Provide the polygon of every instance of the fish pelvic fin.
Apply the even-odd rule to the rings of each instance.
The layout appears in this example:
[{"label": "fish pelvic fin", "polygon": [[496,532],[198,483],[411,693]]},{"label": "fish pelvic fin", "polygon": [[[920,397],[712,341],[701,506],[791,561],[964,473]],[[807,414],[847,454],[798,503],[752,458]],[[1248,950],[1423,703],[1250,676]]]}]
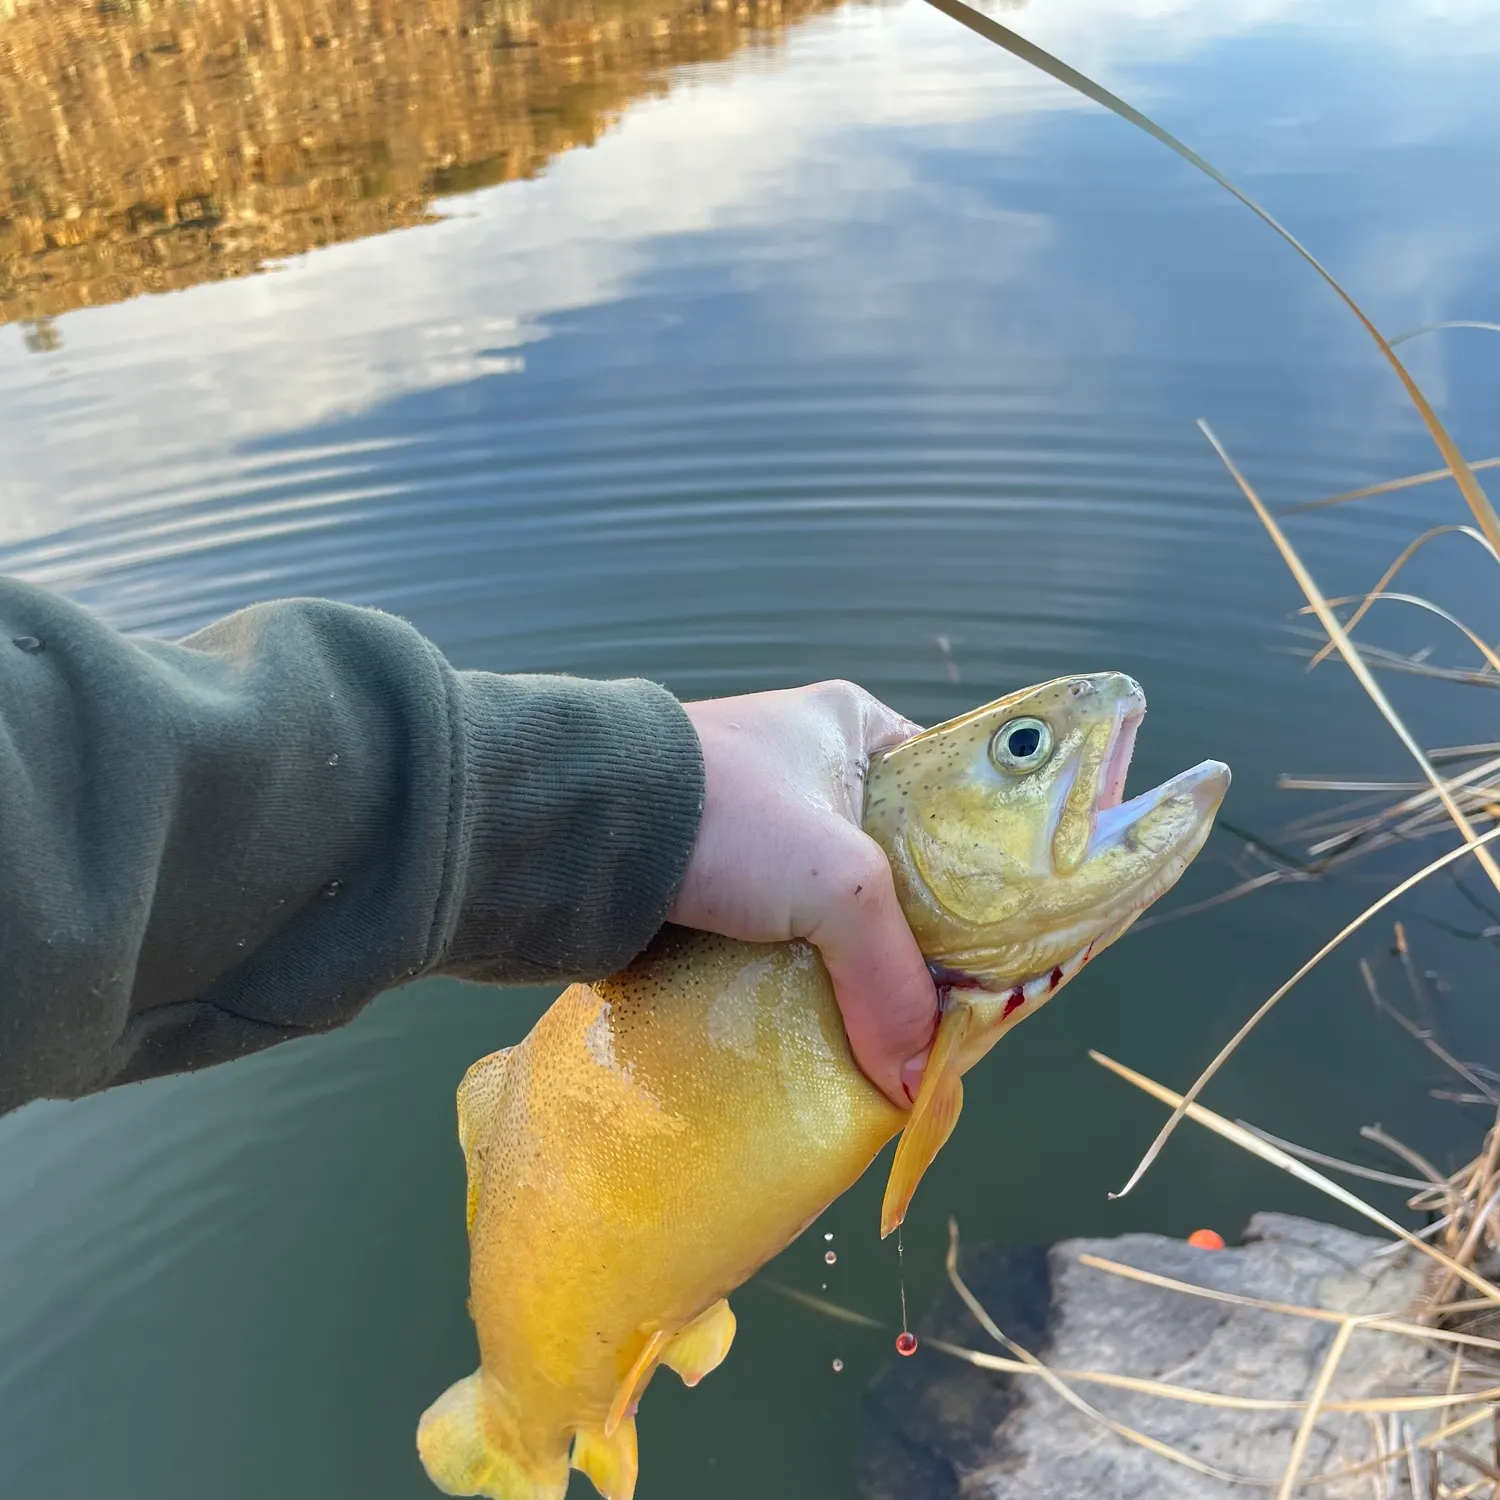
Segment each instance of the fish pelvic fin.
[{"label": "fish pelvic fin", "polygon": [[497,1431],[498,1423],[484,1421],[485,1389],[483,1371],[478,1371],[451,1386],[422,1416],[417,1433],[418,1454],[431,1481],[445,1494],[461,1496],[478,1495],[497,1500],[564,1500],[568,1481],[568,1465],[565,1446],[560,1445],[556,1459],[537,1466],[516,1447],[509,1447]]},{"label": "fish pelvic fin", "polygon": [[731,1347],[736,1331],[736,1319],[726,1299],[721,1299],[681,1329],[666,1347],[660,1360],[679,1375],[686,1386],[692,1387],[721,1364]]},{"label": "fish pelvic fin", "polygon": [[607,1438],[601,1429],[580,1429],[575,1436],[570,1464],[588,1477],[604,1500],[633,1500],[638,1472],[638,1453],[636,1427],[634,1417],[625,1417]]},{"label": "fish pelvic fin", "polygon": [[972,1013],[967,1004],[954,1004],[942,1014],[917,1096],[897,1146],[882,1204],[880,1232],[882,1239],[902,1224],[919,1182],[954,1129],[962,1107],[963,1088],[960,1070],[960,1052],[969,1030]]},{"label": "fish pelvic fin", "polygon": [[665,1330],[658,1329],[649,1336],[619,1385],[604,1423],[603,1436],[609,1439],[624,1421],[632,1416],[636,1406],[670,1337]]}]

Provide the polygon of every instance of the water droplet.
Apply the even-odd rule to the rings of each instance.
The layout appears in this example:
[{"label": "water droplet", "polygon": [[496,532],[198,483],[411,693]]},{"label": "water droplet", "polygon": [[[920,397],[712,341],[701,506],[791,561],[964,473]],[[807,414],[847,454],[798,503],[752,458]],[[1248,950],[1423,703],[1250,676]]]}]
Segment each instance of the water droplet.
[{"label": "water droplet", "polygon": [[340,757],[338,753],[334,752],[327,757],[327,763],[330,767],[337,766],[340,761]]},{"label": "water droplet", "polygon": [[832,1370],[836,1373],[842,1372],[844,1365],[843,1359],[835,1358],[832,1361]]},{"label": "water droplet", "polygon": [[830,1249],[825,1254],[824,1259],[827,1264],[832,1265],[836,1263],[837,1259],[837,1255],[835,1251]]},{"label": "water droplet", "polygon": [[916,1335],[908,1331],[904,1331],[895,1338],[895,1347],[898,1354],[908,1357],[914,1354],[918,1347],[918,1339]]},{"label": "water droplet", "polygon": [[825,1241],[832,1241],[834,1237],[833,1232],[825,1232],[824,1237]]},{"label": "water droplet", "polygon": [[36,653],[44,650],[44,642],[35,636],[23,635],[13,639],[13,645],[25,653]]},{"label": "water droplet", "polygon": [[338,879],[331,879],[322,886],[321,893],[324,897],[331,898],[336,897],[341,891],[344,883]]}]

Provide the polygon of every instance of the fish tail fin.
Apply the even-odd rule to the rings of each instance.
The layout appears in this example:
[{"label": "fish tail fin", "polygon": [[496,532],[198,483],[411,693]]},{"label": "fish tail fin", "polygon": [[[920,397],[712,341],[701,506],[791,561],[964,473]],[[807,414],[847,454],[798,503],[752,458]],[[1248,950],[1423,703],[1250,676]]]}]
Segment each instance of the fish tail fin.
[{"label": "fish tail fin", "polygon": [[604,1500],[633,1500],[638,1471],[638,1457],[636,1425],[633,1417],[625,1417],[607,1438],[602,1430],[580,1429],[575,1435],[571,1464],[589,1478]]},{"label": "fish tail fin", "polygon": [[567,1489],[568,1467],[565,1448],[560,1450],[556,1459],[538,1466],[516,1447],[507,1445],[495,1429],[498,1424],[484,1421],[485,1393],[483,1371],[478,1371],[451,1386],[424,1414],[418,1427],[417,1447],[426,1472],[438,1489],[449,1495],[483,1495],[495,1500],[563,1500]]}]

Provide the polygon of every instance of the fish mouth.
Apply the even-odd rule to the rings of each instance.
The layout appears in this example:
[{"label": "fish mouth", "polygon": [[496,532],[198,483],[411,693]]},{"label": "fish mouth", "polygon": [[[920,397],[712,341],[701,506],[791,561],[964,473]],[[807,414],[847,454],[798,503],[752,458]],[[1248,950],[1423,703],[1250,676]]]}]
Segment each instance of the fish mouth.
[{"label": "fish mouth", "polygon": [[1133,755],[1138,731],[1145,715],[1144,703],[1138,699],[1125,706],[1118,718],[1112,734],[1096,803],[1096,812],[1118,807],[1123,800],[1128,771]]},{"label": "fish mouth", "polygon": [[1122,843],[1128,843],[1134,829],[1147,815],[1173,798],[1191,798],[1200,817],[1184,829],[1183,843],[1191,840],[1198,823],[1203,823],[1203,833],[1229,787],[1230,770],[1222,761],[1206,760],[1159,785],[1128,800],[1108,799],[1102,794],[1097,804],[1087,855],[1090,859]]},{"label": "fish mouth", "polygon": [[1146,712],[1144,697],[1138,690],[1122,704],[1112,730],[1097,791],[1086,858],[1091,858],[1127,838],[1131,828],[1162,803],[1175,796],[1202,794],[1199,810],[1211,817],[1228,787],[1229,769],[1220,762],[1206,761],[1127,801],[1124,794],[1138,733]]},{"label": "fish mouth", "polygon": [[1096,954],[1112,944],[1151,906],[1173,886],[1204,844],[1230,782],[1230,769],[1222,762],[1208,759],[1128,801],[1117,801],[1140,713],[1127,714],[1121,726],[1122,753],[1111,756],[1109,781],[1115,801],[1102,792],[1088,851],[1089,860],[1121,843],[1128,843],[1141,819],[1170,800],[1181,800],[1183,816],[1174,836],[1154,855],[1144,876],[1122,890],[1106,908],[1070,925],[1077,946],[1064,958],[1028,977],[1003,979],[984,974],[981,954],[955,955],[950,964],[929,963],[928,967],[940,989],[986,993],[1005,997],[998,1021],[1018,1019],[1076,975]]}]

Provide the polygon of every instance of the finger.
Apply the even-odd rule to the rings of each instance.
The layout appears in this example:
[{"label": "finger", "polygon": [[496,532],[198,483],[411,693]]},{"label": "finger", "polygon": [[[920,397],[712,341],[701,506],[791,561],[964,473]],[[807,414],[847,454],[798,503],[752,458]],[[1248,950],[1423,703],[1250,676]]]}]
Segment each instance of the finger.
[{"label": "finger", "polygon": [[865,750],[870,753],[904,741],[921,732],[923,727],[876,699],[871,698],[865,728]]},{"label": "finger", "polygon": [[854,1056],[865,1074],[901,1108],[910,1108],[938,1019],[936,988],[899,906],[890,869],[882,850],[860,834],[860,848],[851,863],[857,877],[834,895],[823,917],[807,936],[819,949],[829,970]]},{"label": "finger", "polygon": [[922,727],[899,713],[858,685],[840,678],[814,685],[810,690],[831,705],[849,740],[853,751],[869,753],[903,741],[920,732]]}]

